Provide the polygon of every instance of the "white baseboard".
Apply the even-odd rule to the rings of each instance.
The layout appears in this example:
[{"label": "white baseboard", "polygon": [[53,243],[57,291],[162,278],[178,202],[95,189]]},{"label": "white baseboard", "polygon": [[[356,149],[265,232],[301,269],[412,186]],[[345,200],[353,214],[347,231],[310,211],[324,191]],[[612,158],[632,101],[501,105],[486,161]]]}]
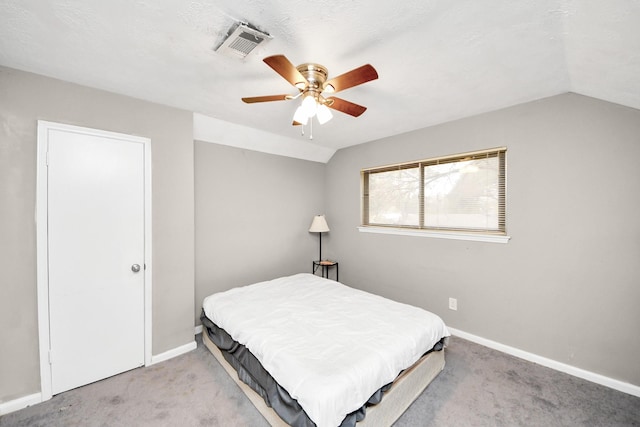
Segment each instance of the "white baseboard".
[{"label": "white baseboard", "polygon": [[201,325],[197,325],[199,326],[195,326],[194,335],[195,335],[199,334],[203,332],[203,326]]},{"label": "white baseboard", "polygon": [[23,409],[25,408],[42,402],[42,394],[40,392],[21,397],[20,398],[5,402],[0,402],[0,416]]},{"label": "white baseboard", "polygon": [[151,361],[151,365],[165,361],[177,356],[187,353],[197,348],[197,344],[194,340],[192,342],[170,350],[160,354],[152,356]]},{"label": "white baseboard", "polygon": [[611,378],[563,363],[496,342],[491,340],[449,327],[449,331],[454,335],[473,342],[546,367],[608,387],[635,396],[640,397],[640,386],[635,385]]}]

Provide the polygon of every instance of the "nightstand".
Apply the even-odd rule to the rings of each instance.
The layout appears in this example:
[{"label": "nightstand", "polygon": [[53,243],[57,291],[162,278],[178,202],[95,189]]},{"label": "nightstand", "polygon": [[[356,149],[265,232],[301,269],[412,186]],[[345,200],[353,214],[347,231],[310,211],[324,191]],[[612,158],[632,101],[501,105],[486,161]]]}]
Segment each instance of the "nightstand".
[{"label": "nightstand", "polygon": [[336,281],[339,281],[339,266],[337,261],[323,260],[318,261],[313,261],[312,271],[314,275],[320,266],[321,272],[321,276],[325,278],[329,278],[329,269],[335,266],[336,272]]}]

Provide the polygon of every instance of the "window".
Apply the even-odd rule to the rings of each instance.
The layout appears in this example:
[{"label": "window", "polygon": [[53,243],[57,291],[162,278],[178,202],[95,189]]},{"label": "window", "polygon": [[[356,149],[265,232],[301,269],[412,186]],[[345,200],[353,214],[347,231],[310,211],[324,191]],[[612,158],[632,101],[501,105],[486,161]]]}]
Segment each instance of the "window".
[{"label": "window", "polygon": [[364,227],[374,226],[426,231],[506,235],[506,148],[493,149],[362,170],[362,223]]}]

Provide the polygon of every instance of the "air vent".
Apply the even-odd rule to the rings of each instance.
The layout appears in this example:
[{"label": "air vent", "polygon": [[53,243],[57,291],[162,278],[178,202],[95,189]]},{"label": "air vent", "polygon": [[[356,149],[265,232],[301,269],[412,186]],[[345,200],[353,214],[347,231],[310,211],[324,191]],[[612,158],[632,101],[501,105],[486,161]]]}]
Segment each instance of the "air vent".
[{"label": "air vent", "polygon": [[216,50],[220,54],[237,58],[244,58],[260,44],[273,38],[268,34],[258,30],[245,23],[238,23],[231,29],[227,37],[223,42]]}]

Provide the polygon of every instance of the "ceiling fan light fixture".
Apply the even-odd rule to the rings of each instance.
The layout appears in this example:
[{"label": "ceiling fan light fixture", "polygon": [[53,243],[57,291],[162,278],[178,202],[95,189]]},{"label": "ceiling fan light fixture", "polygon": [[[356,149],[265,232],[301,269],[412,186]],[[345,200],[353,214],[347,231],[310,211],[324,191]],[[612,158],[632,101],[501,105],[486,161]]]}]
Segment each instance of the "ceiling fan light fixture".
[{"label": "ceiling fan light fixture", "polygon": [[318,106],[317,111],[317,117],[318,121],[320,124],[324,124],[331,120],[333,116],[330,110],[326,105],[322,104]]},{"label": "ceiling fan light fixture", "polygon": [[301,104],[296,110],[294,114],[293,121],[299,123],[303,125],[306,125],[308,121],[309,116],[307,115],[306,114]]},{"label": "ceiling fan light fixture", "polygon": [[301,107],[303,111],[306,115],[308,118],[312,117],[316,114],[317,110],[317,102],[313,94],[310,94],[305,96],[302,102]]}]

